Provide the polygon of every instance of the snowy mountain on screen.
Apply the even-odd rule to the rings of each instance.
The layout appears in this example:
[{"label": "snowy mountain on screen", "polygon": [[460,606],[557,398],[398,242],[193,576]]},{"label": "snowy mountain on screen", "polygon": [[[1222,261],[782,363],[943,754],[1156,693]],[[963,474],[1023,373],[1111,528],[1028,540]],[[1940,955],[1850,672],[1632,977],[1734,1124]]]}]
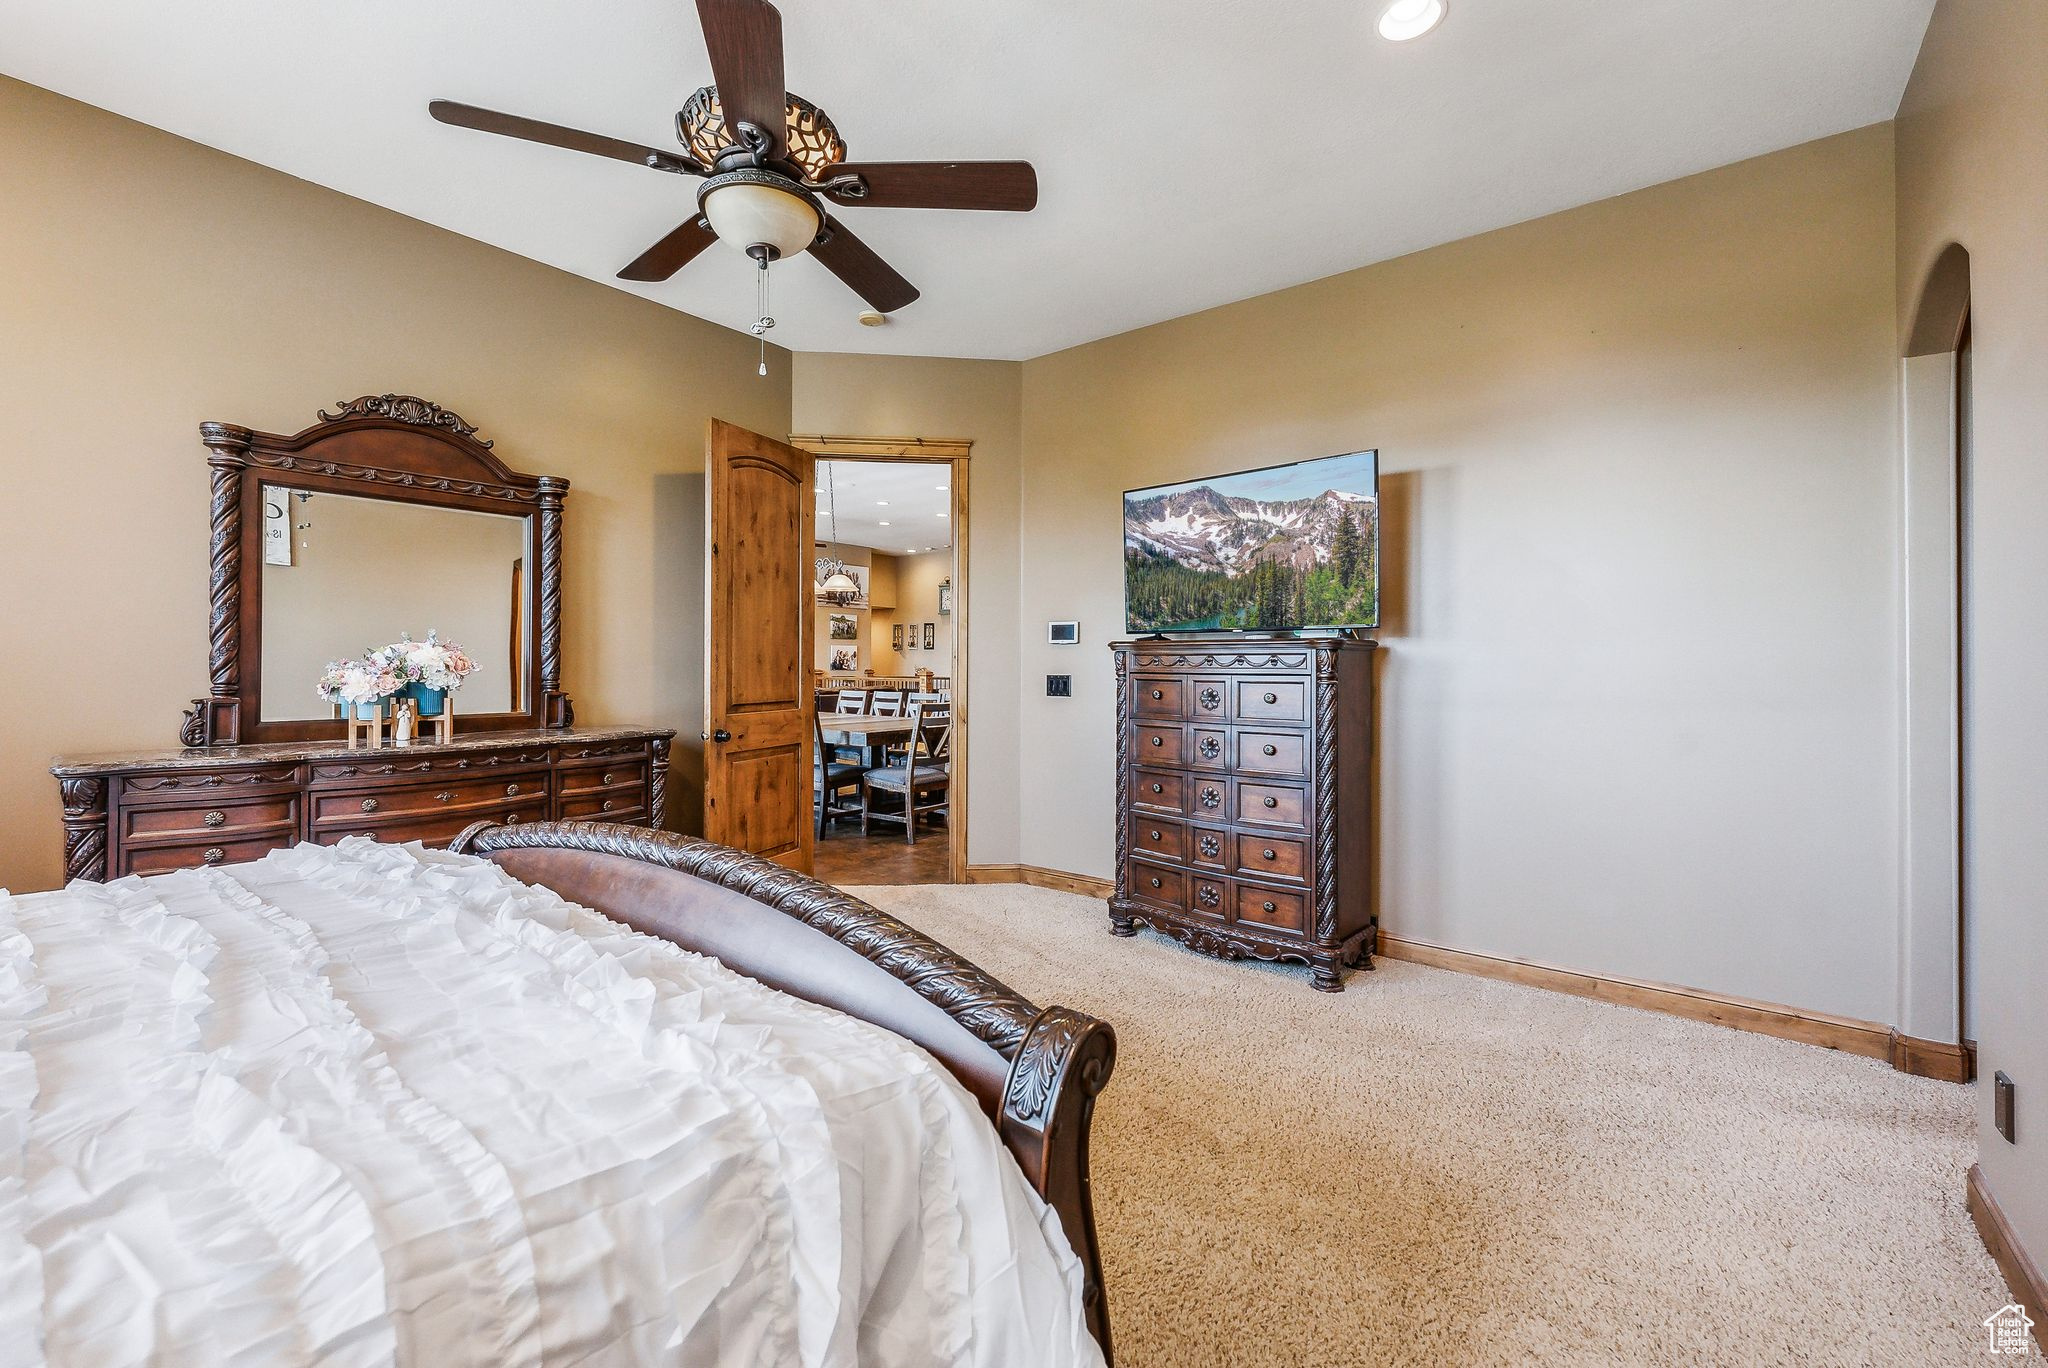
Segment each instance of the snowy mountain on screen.
[{"label": "snowy mountain on screen", "polygon": [[1376,530],[1376,498],[1330,490],[1309,498],[1275,501],[1225,496],[1209,485],[1144,499],[1126,499],[1126,551],[1164,556],[1189,568],[1239,576],[1260,561],[1278,561],[1304,572],[1328,561],[1338,519],[1347,512],[1368,540]]}]

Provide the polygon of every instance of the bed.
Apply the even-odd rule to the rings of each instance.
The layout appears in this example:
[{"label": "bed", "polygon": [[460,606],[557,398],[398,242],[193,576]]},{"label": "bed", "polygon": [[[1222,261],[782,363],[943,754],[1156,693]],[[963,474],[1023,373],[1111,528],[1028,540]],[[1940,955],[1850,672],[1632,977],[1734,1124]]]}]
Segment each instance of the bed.
[{"label": "bed", "polygon": [[636,827],[589,823],[477,824],[445,852],[359,840],[279,850],[256,862],[0,899],[0,1363],[950,1364],[1050,1368],[1108,1362],[1110,1341],[1086,1166],[1091,1109],[1114,1064],[1115,1035],[1103,1021],[1057,1006],[1041,1009],[914,929],[821,883],[736,850]]}]

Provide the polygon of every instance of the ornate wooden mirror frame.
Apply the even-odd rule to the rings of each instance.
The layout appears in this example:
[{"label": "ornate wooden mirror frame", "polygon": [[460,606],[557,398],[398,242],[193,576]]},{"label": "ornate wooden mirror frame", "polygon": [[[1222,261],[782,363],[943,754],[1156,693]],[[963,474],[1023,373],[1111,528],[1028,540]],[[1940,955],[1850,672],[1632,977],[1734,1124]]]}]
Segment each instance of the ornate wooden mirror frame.
[{"label": "ornate wooden mirror frame", "polygon": [[338,720],[261,721],[263,483],[266,476],[297,489],[509,515],[525,519],[536,570],[526,597],[524,637],[529,644],[518,711],[461,717],[466,732],[571,726],[574,708],[559,687],[562,512],[567,480],[511,472],[460,416],[418,397],[386,394],[343,402],[338,413],[318,412],[318,423],[292,436],[262,433],[229,423],[207,422],[200,425],[212,478],[210,561],[210,693],[186,712],[179,740],[187,747],[342,738],[344,724]]}]

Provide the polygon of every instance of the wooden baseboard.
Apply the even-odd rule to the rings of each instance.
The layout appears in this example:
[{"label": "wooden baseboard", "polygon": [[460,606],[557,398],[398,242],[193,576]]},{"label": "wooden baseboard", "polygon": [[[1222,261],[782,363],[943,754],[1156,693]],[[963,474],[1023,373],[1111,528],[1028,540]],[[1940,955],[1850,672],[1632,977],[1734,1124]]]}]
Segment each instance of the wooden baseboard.
[{"label": "wooden baseboard", "polygon": [[1529,961],[1509,959],[1450,949],[1380,933],[1378,951],[1383,956],[1464,972],[1821,1046],[1866,1057],[1891,1060],[1893,1032],[1884,1024],[1818,1013],[1667,984],[1586,973]]},{"label": "wooden baseboard", "polygon": [[1011,883],[1046,888],[1104,900],[1114,895],[1114,882],[1034,865],[1016,864],[979,864],[968,866],[967,881],[971,883]]},{"label": "wooden baseboard", "polygon": [[1899,1071],[1949,1082],[1964,1083],[1972,1081],[1976,1075],[1975,1047],[1968,1043],[1948,1043],[1907,1036],[1893,1031],[1889,1059],[1893,1067]]},{"label": "wooden baseboard", "polygon": [[2048,1283],[2029,1255],[1986,1186],[1980,1166],[1971,1165],[1966,1181],[1966,1204],[1980,1237],[2000,1270],[2014,1299],[2036,1324],[2034,1332],[2037,1346],[2048,1352]]}]

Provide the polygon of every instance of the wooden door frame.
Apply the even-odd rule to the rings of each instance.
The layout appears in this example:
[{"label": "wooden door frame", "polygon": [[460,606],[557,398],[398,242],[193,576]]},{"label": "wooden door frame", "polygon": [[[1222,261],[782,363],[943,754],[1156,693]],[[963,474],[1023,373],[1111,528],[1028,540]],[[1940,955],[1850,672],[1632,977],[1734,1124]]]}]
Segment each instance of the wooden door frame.
[{"label": "wooden door frame", "polygon": [[[787,443],[817,459],[948,464],[952,561],[954,644],[950,794],[948,804],[949,882],[968,883],[968,769],[971,735],[967,686],[968,676],[969,476],[972,439],[944,439],[807,434],[791,434]],[[806,556],[815,538],[807,527]]]}]

